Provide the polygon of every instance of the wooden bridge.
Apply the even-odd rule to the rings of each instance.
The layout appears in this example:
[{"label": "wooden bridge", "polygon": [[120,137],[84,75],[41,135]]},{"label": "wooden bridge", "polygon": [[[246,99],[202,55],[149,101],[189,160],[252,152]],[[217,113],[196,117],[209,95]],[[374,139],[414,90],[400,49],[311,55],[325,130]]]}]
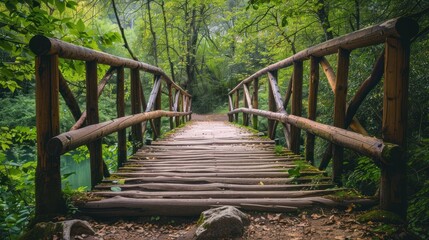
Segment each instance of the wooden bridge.
[{"label": "wooden bridge", "polygon": [[[42,36],[35,36],[30,42],[30,47],[36,55],[36,90],[38,161],[36,176],[36,215],[40,217],[63,212],[65,208],[61,187],[60,155],[83,145],[89,146],[93,196],[101,198],[84,204],[81,209],[89,214],[102,215],[181,215],[198,214],[201,210],[218,205],[237,205],[244,209],[282,211],[294,210],[298,207],[319,204],[338,205],[328,198],[320,197],[337,191],[330,189],[333,183],[341,185],[343,149],[348,148],[360,154],[371,157],[381,169],[380,208],[406,216],[406,186],[405,169],[406,131],[410,39],[418,32],[417,22],[407,18],[396,18],[349,34],[306,49],[288,58],[260,70],[239,83],[229,94],[229,120],[238,122],[258,128],[258,116],[268,118],[268,139],[262,139],[244,130],[223,122],[193,122],[164,139],[147,146],[143,144],[148,123],[156,140],[161,134],[161,117],[168,117],[171,129],[191,120],[192,96],[175,83],[159,68],[140,62],[111,55]],[[365,50],[367,46],[385,44],[369,77],[363,81],[360,87],[350,101],[346,102],[350,53],[356,49]],[[384,87],[382,130],[376,137],[368,135],[355,116],[360,105],[371,90],[381,81]],[[86,111],[82,112],[59,69],[59,58],[84,61],[86,66]],[[291,178],[289,169],[295,169],[301,156],[301,129],[306,131],[305,158],[314,165],[314,147],[315,137],[326,139],[331,143],[319,168],[323,170],[333,157],[333,176],[328,179],[315,168],[305,167],[299,178]],[[334,94],[333,126],[316,122],[316,115],[320,65],[325,74]],[[116,78],[117,118],[106,122],[99,123],[98,108],[98,98],[107,82]],[[118,161],[119,171],[110,175],[103,161],[101,143],[102,137],[118,132]],[[68,132],[60,133],[59,110],[59,92],[77,121]],[[273,149],[277,126],[280,122],[282,126],[288,149],[283,155],[276,155]],[[303,73],[305,60],[310,62],[308,100],[308,112],[303,114]],[[289,67],[294,69],[283,99],[278,84],[279,71]],[[152,90],[147,103],[139,75],[141,71],[155,75]],[[125,68],[130,77],[131,115],[125,116]],[[261,99],[258,94],[263,81],[267,82],[268,110],[259,109]],[[130,126],[134,155],[127,161],[126,130]],[[106,65],[107,73],[98,82],[98,65]],[[325,56],[337,54],[337,64],[333,69]],[[291,99],[291,113],[285,111]],[[162,92],[169,98],[162,102]]]}]

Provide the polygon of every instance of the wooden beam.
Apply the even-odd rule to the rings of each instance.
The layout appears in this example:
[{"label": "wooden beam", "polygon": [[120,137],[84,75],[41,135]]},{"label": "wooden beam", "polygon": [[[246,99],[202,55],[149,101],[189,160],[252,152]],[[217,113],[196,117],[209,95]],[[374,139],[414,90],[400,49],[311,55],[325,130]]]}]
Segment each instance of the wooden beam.
[{"label": "wooden beam", "polygon": [[95,62],[101,64],[109,65],[115,67],[124,67],[132,69],[137,69],[160,76],[168,82],[172,84],[177,90],[181,91],[183,95],[190,95],[173,81],[169,77],[162,69],[148,64],[130,59],[123,58],[76,45],[62,41],[58,39],[50,38],[40,35],[36,35],[29,41],[30,49],[37,55],[41,55],[58,54],[60,58]]},{"label": "wooden beam", "polygon": [[[236,92],[236,96],[234,104],[235,104],[234,108],[236,109],[239,108],[239,102],[240,94],[238,89]],[[238,123],[239,119],[238,112],[235,116],[235,122]]]},{"label": "wooden beam", "polygon": [[[348,50],[340,49],[338,52],[337,77],[335,83],[335,88],[334,111],[334,126],[340,128],[345,128],[346,99],[347,92],[349,64],[350,53]],[[334,145],[333,148],[333,181],[339,185],[341,185],[341,178],[343,166],[344,150],[342,146]]]},{"label": "wooden beam", "polygon": [[[138,69],[130,69],[131,81],[131,114],[136,114],[141,113],[142,109],[141,101],[140,86],[139,81],[140,83],[140,74]],[[134,125],[131,130],[132,133],[133,149],[134,154],[143,144],[142,126],[139,122],[138,124]]]},{"label": "wooden beam", "polygon": [[[117,114],[117,118],[120,118],[125,116],[125,86],[124,69],[123,67],[119,67],[118,69],[117,67],[117,82],[116,93],[117,97],[116,102]],[[122,167],[126,161],[127,159],[127,148],[126,129],[123,129],[118,131],[118,167]]]},{"label": "wooden beam", "polygon": [[[250,95],[249,91],[248,84],[244,84],[243,87],[243,97],[244,107],[252,109],[252,104]],[[243,113],[243,125],[248,126],[250,121],[249,117],[251,117],[247,114]]]},{"label": "wooden beam", "polygon": [[[174,102],[173,97],[173,90],[171,84],[167,84],[168,92],[169,109],[170,112],[173,111],[173,110],[174,105],[173,107]],[[174,129],[174,124],[173,117],[171,117],[169,118],[170,130]]]},{"label": "wooden beam", "polygon": [[80,129],[70,131],[56,136],[51,139],[48,144],[48,149],[52,155],[58,155],[63,154],[78,147],[94,141],[110,134],[147,120],[162,117],[181,116],[191,114],[190,112],[172,112],[161,110],[160,110],[136,114],[123,117],[101,123],[97,124],[90,125]]},{"label": "wooden beam", "polygon": [[[406,150],[407,109],[409,77],[409,58],[410,50],[409,41],[393,38],[387,38],[385,45],[385,68],[383,107],[383,119],[382,123],[383,139],[399,145]],[[407,165],[406,154],[399,155],[400,160],[395,165],[382,165],[381,170],[380,207],[384,210],[392,211],[405,219],[407,206],[406,181],[406,169]]]},{"label": "wooden beam", "polygon": [[[270,77],[267,78],[269,78],[268,85],[268,110],[272,112],[277,112],[278,108],[277,107],[275,93],[277,89],[273,89],[273,85],[270,79]],[[270,119],[268,119],[268,137],[273,140],[274,138],[275,140],[275,127],[276,125],[274,120]],[[273,71],[275,72],[271,72],[269,76],[270,76],[275,79],[277,79],[277,71]]]},{"label": "wooden beam", "polygon": [[49,139],[59,134],[60,129],[59,120],[59,95],[58,91],[59,85],[58,55],[44,56],[36,57],[35,69],[36,77],[36,116],[37,138],[37,163],[35,181],[35,195],[36,199],[35,206],[35,210],[36,218],[43,218],[47,216],[51,216],[56,214],[65,213],[66,208],[61,189],[60,157],[50,155],[47,146]]},{"label": "wooden beam", "polygon": [[[228,94],[228,103],[229,111],[231,111],[235,108],[233,106],[231,94]],[[228,115],[229,122],[233,122],[233,115]]]},{"label": "wooden beam", "polygon": [[[309,83],[308,106],[308,119],[314,121],[316,120],[317,100],[318,93],[319,77],[319,58],[311,57],[310,64],[310,79]],[[315,139],[315,135],[311,133],[307,132],[305,152],[305,157],[307,161],[314,165],[314,153]]]},{"label": "wooden beam", "polygon": [[252,110],[243,108],[239,108],[227,114],[234,114],[238,112],[246,112],[250,114],[254,114],[276,120],[281,122],[290,124],[299,128],[310,132],[315,135],[341,146],[351,149],[366,156],[373,157],[378,163],[383,162],[386,164],[394,164],[398,157],[402,151],[398,145],[384,142],[382,140],[372,137],[367,136],[340,128],[316,122],[305,118],[287,114],[285,113],[276,113],[268,111],[253,109]]},{"label": "wooden beam", "polygon": [[[180,111],[179,107],[180,109],[180,101],[181,97],[180,99],[181,92],[177,90],[175,95],[174,110],[175,112],[179,112]],[[180,125],[180,118],[181,117],[177,116],[176,115],[175,120],[176,127],[179,127]]]},{"label": "wooden beam", "polygon": [[[115,68],[112,67],[108,69],[108,70],[106,73],[100,81],[97,88],[97,96],[100,97],[106,85],[113,75]],[[70,129],[70,130],[74,130],[79,128],[83,126],[85,123],[87,115],[87,111],[85,110],[80,116],[78,120],[76,122]]]},{"label": "wooden beam", "polygon": [[283,60],[262,69],[258,71],[241,82],[236,87],[230,91],[230,93],[235,92],[242,84],[250,82],[254,79],[263,75],[271,71],[273,71],[290,66],[296,61],[302,61],[307,59],[311,56],[320,57],[336,53],[340,48],[350,51],[354,49],[373,45],[383,43],[387,37],[412,37],[418,33],[418,24],[414,19],[403,17],[398,17],[400,18],[391,19],[383,23],[359,30],[337,38],[332,39],[301,51]]},{"label": "wooden beam", "polygon": [[[252,108],[257,109],[259,108],[258,92],[259,90],[259,79],[257,78],[256,77],[253,81],[253,86],[252,103]],[[256,130],[258,130],[258,116],[256,115],[252,115],[252,120],[253,128]]]},{"label": "wooden beam", "polygon": [[[293,62],[293,74],[292,93],[291,114],[297,116],[302,116],[302,96],[303,74],[303,62]],[[300,137],[301,139],[300,129],[296,127],[291,127],[291,139],[290,150],[298,155],[300,152]]]},{"label": "wooden beam", "polygon": [[[157,91],[156,98],[154,104],[154,110],[161,110],[162,106],[162,96],[161,92],[162,86],[162,82],[160,78],[160,76],[154,76],[154,85],[156,85],[155,81],[156,82],[159,82],[158,93]],[[161,118],[156,118],[152,121],[154,121],[154,128],[155,128],[153,132],[154,133],[153,138],[155,140],[162,134],[161,131]]]},{"label": "wooden beam", "polygon": [[[98,97],[97,88],[97,62],[86,62],[86,100],[87,122],[87,126],[100,123],[99,122]],[[91,186],[93,187],[97,184],[102,181],[103,177],[103,171],[104,169],[102,155],[102,147],[101,138],[87,144],[88,146],[90,155],[91,177]]]}]

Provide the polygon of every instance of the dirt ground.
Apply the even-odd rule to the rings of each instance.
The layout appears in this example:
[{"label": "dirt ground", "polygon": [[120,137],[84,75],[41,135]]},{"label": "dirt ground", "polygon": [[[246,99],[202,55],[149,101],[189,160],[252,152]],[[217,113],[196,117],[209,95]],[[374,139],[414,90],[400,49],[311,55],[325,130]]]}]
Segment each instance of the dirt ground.
[{"label": "dirt ground", "polygon": [[[386,225],[373,222],[359,223],[356,219],[360,212],[348,212],[343,210],[320,208],[311,212],[305,211],[298,213],[291,214],[283,213],[249,213],[251,223],[246,228],[242,238],[234,238],[234,240],[249,239],[271,240],[272,239],[289,239],[293,240],[304,239],[314,239],[323,240],[332,239],[336,240],[357,239],[408,239],[410,238],[386,237]],[[155,217],[130,219],[102,220],[84,219],[88,221],[96,232],[95,236],[85,236],[87,235],[76,236],[75,239],[99,240],[135,240],[140,239],[179,240],[192,239],[196,228],[197,218],[177,218]]]}]

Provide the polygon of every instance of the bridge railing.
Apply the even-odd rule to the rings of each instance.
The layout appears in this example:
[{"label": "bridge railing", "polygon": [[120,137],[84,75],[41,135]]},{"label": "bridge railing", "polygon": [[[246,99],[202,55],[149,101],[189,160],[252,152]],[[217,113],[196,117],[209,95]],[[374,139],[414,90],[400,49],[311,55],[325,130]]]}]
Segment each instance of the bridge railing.
[{"label": "bridge railing", "polygon": [[[314,164],[314,152],[315,136],[326,139],[331,143],[327,153],[328,158],[322,160],[320,169],[325,169],[332,155],[333,161],[333,180],[340,184],[343,165],[343,147],[348,148],[374,159],[381,168],[380,204],[383,209],[394,211],[405,217],[406,205],[406,192],[405,177],[406,160],[405,155],[406,141],[407,103],[409,75],[409,52],[410,40],[418,31],[418,25],[414,20],[407,18],[396,18],[375,26],[369,27],[328,41],[301,51],[290,57],[262,69],[242,81],[233,89],[229,93],[229,121],[238,121],[238,113],[243,113],[243,124],[247,126],[252,118],[253,127],[257,128],[257,116],[268,117],[268,135],[271,139],[275,138],[276,127],[278,122],[282,124],[287,146],[295,153],[300,153],[300,129],[307,131],[305,145],[305,157]],[[384,49],[380,55],[370,75],[360,86],[350,102],[346,102],[350,56],[352,50],[384,43]],[[371,137],[360,124],[355,115],[362,102],[368,94],[381,80],[384,76],[383,86],[384,90],[383,103],[382,139]],[[334,105],[333,126],[320,123],[316,121],[317,100],[319,80],[319,64],[325,74],[334,94]],[[303,62],[310,60],[310,70],[308,96],[308,109],[307,118],[302,117]],[[259,79],[266,74],[268,81],[268,110],[258,110],[258,101]],[[292,66],[293,72],[284,99],[279,89],[277,78],[278,70]],[[337,54],[337,61],[336,74],[325,56]],[[285,112],[291,99],[291,113]],[[241,94],[243,98],[240,105]]]},{"label": "bridge railing", "polygon": [[[161,135],[161,117],[169,117],[171,129],[185,121],[191,119],[191,96],[167,76],[162,69],[137,61],[123,58],[75,45],[55,39],[37,35],[30,40],[30,48],[36,55],[36,109],[37,143],[38,161],[36,173],[36,216],[43,216],[63,212],[65,207],[61,189],[60,160],[60,155],[83,145],[87,145],[90,153],[91,185],[93,186],[100,182],[109,172],[102,158],[102,138],[113,133],[118,132],[118,166],[122,166],[127,159],[126,128],[130,126],[134,153],[143,145],[143,139],[146,129],[146,123],[149,121],[155,138]],[[85,61],[86,71],[86,110],[82,113],[74,96],[59,68],[60,58],[74,60]],[[106,122],[99,123],[99,97],[108,81],[114,78],[116,74],[116,102],[117,118]],[[76,121],[68,132],[60,133],[59,101],[60,92]],[[154,81],[151,93],[146,103],[140,77],[141,71],[153,74]],[[125,117],[125,67],[130,70],[130,81],[131,115]],[[163,82],[168,90],[168,110],[161,110]],[[98,83],[97,64],[111,66]]]}]

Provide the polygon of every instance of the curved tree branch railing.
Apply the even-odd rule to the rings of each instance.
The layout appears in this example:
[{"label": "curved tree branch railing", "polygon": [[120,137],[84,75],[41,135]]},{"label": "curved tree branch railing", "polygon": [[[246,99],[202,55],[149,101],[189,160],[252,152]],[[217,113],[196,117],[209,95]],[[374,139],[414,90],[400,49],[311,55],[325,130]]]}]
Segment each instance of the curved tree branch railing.
[{"label": "curved tree branch railing", "polygon": [[[143,144],[143,139],[146,129],[146,121],[150,122],[155,138],[161,135],[161,117],[169,117],[171,129],[191,118],[191,96],[168,77],[162,69],[145,63],[119,57],[43,36],[37,35],[30,40],[30,48],[36,55],[36,109],[37,145],[38,159],[36,173],[36,216],[39,217],[63,212],[65,208],[64,200],[62,196],[60,168],[60,155],[83,145],[88,145],[90,155],[91,177],[91,185],[94,186],[109,174],[102,158],[102,151],[101,138],[118,131],[118,166],[122,166],[127,157],[126,136],[126,128],[132,126],[131,134],[133,142],[133,151],[136,152]],[[59,58],[84,61],[86,65],[86,111],[82,112],[73,94],[59,69]],[[103,123],[99,123],[99,114],[98,99],[108,81],[112,79],[116,72],[116,98],[117,118]],[[59,92],[60,92],[76,121],[70,131],[60,134],[59,107]],[[145,99],[140,77],[140,70],[154,75],[154,83],[147,104]],[[125,117],[125,68],[130,69],[131,107],[131,115]],[[168,111],[161,109],[161,90],[164,81],[168,90]],[[97,64],[103,64],[111,66],[98,84]]]},{"label": "curved tree branch railing", "polygon": [[[257,128],[257,116],[268,117],[268,135],[271,139],[275,138],[277,121],[283,124],[286,142],[287,146],[295,153],[300,154],[300,128],[307,131],[305,151],[306,158],[314,165],[314,153],[315,135],[328,140],[331,144],[327,151],[327,158],[322,161],[320,168],[325,168],[331,156],[333,156],[333,180],[340,184],[343,162],[343,146],[374,159],[381,168],[380,204],[383,209],[395,212],[402,216],[406,215],[406,185],[405,181],[406,158],[404,153],[406,148],[406,130],[410,40],[418,31],[418,25],[414,20],[407,18],[396,18],[375,26],[370,27],[336,38],[301,51],[290,57],[262,69],[242,81],[233,89],[229,93],[229,121],[238,121],[238,113],[243,113],[243,124],[248,125],[251,118],[253,122],[253,127]],[[369,77],[365,80],[349,103],[346,100],[350,54],[353,50],[384,43],[384,49],[377,61]],[[384,89],[383,104],[382,139],[371,138],[355,117],[357,110],[367,95],[381,80],[384,74],[383,85]],[[334,107],[333,126],[316,122],[316,113],[319,78],[319,65],[321,66],[334,93]],[[308,119],[302,116],[303,61],[310,60],[310,73],[308,97]],[[293,66],[293,71],[284,102],[279,89],[277,80],[278,70]],[[268,110],[259,110],[258,94],[260,77],[267,75],[268,87]],[[325,56],[337,53],[338,60],[336,74],[331,67]],[[291,114],[285,112],[290,98],[291,100]],[[243,107],[240,107],[240,92],[241,88],[243,97]],[[346,130],[350,127],[354,131]],[[252,89],[253,95],[249,96]]]}]

